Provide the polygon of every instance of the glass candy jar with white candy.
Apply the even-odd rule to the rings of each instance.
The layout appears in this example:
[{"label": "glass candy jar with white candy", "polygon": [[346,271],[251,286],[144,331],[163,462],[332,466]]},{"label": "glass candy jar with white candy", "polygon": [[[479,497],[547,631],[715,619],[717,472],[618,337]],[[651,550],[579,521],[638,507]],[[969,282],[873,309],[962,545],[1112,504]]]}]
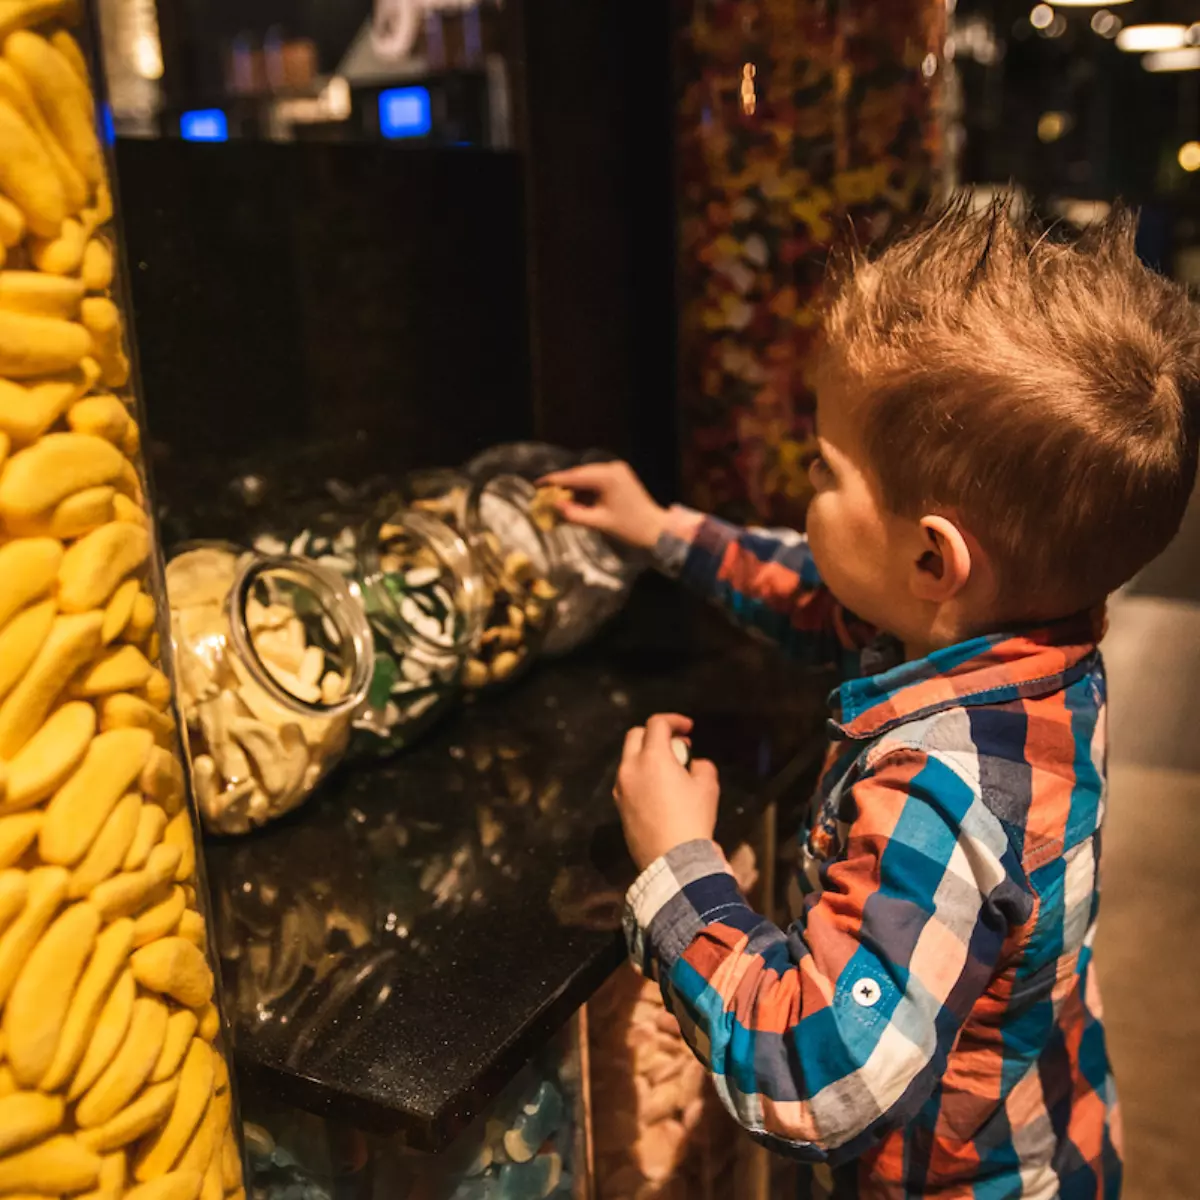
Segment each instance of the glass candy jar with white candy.
[{"label": "glass candy jar with white candy", "polygon": [[345,751],[353,715],[366,694],[375,661],[371,635],[365,616],[339,576],[304,560],[287,556],[267,557],[223,543],[186,547],[165,568],[181,706],[188,730],[197,803],[206,828],[217,833],[243,833],[297,807]]},{"label": "glass candy jar with white candy", "polygon": [[466,690],[479,690],[512,681],[533,663],[553,625],[559,588],[559,563],[534,514],[536,490],[527,480],[514,475],[498,475],[477,483],[458,471],[439,470],[414,473],[405,481],[411,509],[449,523],[465,538],[483,581],[480,632],[461,676]]},{"label": "glass candy jar with white candy", "polygon": [[376,664],[367,702],[354,720],[362,738],[372,737],[382,749],[399,749],[423,732],[449,708],[460,688],[463,672],[482,634],[487,587],[463,538],[448,524],[428,514],[406,509],[395,500],[383,504],[356,540],[353,589],[360,598],[376,636]]},{"label": "glass candy jar with white candy", "polygon": [[625,605],[642,565],[623,548],[614,544],[597,531],[563,521],[556,504],[568,494],[558,488],[539,486],[535,482],[546,474],[592,461],[607,461],[611,456],[595,451],[579,455],[557,446],[534,441],[493,446],[470,461],[464,470],[478,488],[497,476],[519,476],[536,488],[529,510],[550,548],[559,568],[557,582],[560,588],[553,626],[548,632],[542,650],[546,655],[560,655],[571,651],[595,635]]}]

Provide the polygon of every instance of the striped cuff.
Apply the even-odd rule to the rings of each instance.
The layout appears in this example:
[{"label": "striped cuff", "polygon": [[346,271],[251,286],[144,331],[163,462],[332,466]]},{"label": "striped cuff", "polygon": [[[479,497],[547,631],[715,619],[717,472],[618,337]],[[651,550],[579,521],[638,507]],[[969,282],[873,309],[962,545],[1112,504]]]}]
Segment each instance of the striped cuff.
[{"label": "striped cuff", "polygon": [[654,564],[660,572],[671,578],[677,578],[682,574],[688,554],[697,531],[706,519],[702,514],[680,505],[673,505],[667,512],[664,527],[652,552]]},{"label": "striped cuff", "polygon": [[650,865],[632,886],[626,896],[624,928],[631,961],[647,975],[653,976],[652,960],[657,960],[669,971],[703,928],[735,907],[746,907],[731,869],[720,848],[710,840],[695,840],[676,847]]}]

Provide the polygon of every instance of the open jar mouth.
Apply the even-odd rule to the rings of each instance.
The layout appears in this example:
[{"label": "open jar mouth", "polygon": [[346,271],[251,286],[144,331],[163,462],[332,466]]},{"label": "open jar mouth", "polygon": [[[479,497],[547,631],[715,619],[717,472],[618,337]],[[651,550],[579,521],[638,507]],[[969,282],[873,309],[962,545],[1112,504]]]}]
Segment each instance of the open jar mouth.
[{"label": "open jar mouth", "polygon": [[[310,562],[290,556],[265,556],[251,554],[239,565],[230,589],[227,605],[231,643],[236,653],[253,668],[259,685],[277,702],[303,715],[332,718],[355,710],[366,696],[374,670],[374,645],[368,620],[338,574]],[[324,655],[323,675],[332,670],[341,680],[340,695],[326,700],[324,688],[320,697],[312,700],[295,695],[277,676],[277,671],[263,658],[250,631],[249,609],[252,604],[288,609],[304,623],[308,646],[317,646]]]},{"label": "open jar mouth", "polygon": [[[482,531],[478,552],[495,572],[506,574],[505,558],[515,553],[524,554],[531,561],[534,574],[548,582],[560,592],[568,581],[567,572],[551,541],[535,521],[530,511],[537,493],[536,487],[522,476],[511,474],[498,474],[482,480],[472,486],[465,503],[465,517],[468,528]],[[489,532],[496,540],[499,550],[488,539]]]},{"label": "open jar mouth", "polygon": [[471,551],[463,537],[442,519],[387,501],[367,523],[360,538],[360,570],[362,599],[366,610],[389,635],[402,637],[432,655],[461,654],[474,645],[481,631],[486,597]]}]

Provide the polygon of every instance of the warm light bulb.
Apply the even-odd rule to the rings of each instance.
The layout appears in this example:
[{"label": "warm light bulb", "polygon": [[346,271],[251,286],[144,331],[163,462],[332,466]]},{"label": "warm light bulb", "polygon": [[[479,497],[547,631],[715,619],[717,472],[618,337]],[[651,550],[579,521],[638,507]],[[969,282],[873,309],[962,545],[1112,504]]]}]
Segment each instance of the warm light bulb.
[{"label": "warm light bulb", "polygon": [[1056,17],[1053,11],[1048,4],[1040,3],[1031,10],[1029,17],[1030,24],[1036,29],[1043,30],[1050,26]]},{"label": "warm light bulb", "polygon": [[1120,18],[1106,9],[1102,9],[1093,15],[1091,22],[1091,27],[1098,35],[1110,39],[1116,37],[1123,24]]},{"label": "warm light bulb", "polygon": [[1131,0],[1048,0],[1048,3],[1052,4],[1057,7],[1098,7],[1102,4],[1106,6],[1114,6],[1131,2]]},{"label": "warm light bulb", "polygon": [[1121,30],[1116,39],[1118,48],[1126,52],[1138,52],[1171,50],[1183,47],[1186,43],[1187,28],[1181,24],[1143,24],[1127,26]]},{"label": "warm light bulb", "polygon": [[1155,73],[1194,70],[1200,69],[1200,47],[1187,47],[1179,49],[1145,54],[1142,63],[1145,70]]},{"label": "warm light bulb", "polygon": [[1183,143],[1178,152],[1178,162],[1183,170],[1190,173],[1200,170],[1200,141],[1193,141]]}]

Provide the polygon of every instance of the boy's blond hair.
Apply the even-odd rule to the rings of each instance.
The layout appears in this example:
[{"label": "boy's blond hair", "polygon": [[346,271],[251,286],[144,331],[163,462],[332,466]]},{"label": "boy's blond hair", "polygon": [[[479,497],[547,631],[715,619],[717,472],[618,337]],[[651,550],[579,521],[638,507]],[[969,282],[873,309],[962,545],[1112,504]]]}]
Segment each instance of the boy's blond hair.
[{"label": "boy's blond hair", "polygon": [[1184,289],[1144,267],[1135,254],[1136,215],[1121,209],[1071,243],[1015,213],[1010,199],[975,213],[961,197],[875,258],[854,252],[841,263],[826,320],[826,372],[848,396],[862,397],[867,450],[888,509],[912,517],[940,509],[954,512],[992,557],[1012,616],[1055,603],[1082,607],[1101,601],[1165,548],[1178,529],[1195,480],[1200,419],[1200,317]]}]

